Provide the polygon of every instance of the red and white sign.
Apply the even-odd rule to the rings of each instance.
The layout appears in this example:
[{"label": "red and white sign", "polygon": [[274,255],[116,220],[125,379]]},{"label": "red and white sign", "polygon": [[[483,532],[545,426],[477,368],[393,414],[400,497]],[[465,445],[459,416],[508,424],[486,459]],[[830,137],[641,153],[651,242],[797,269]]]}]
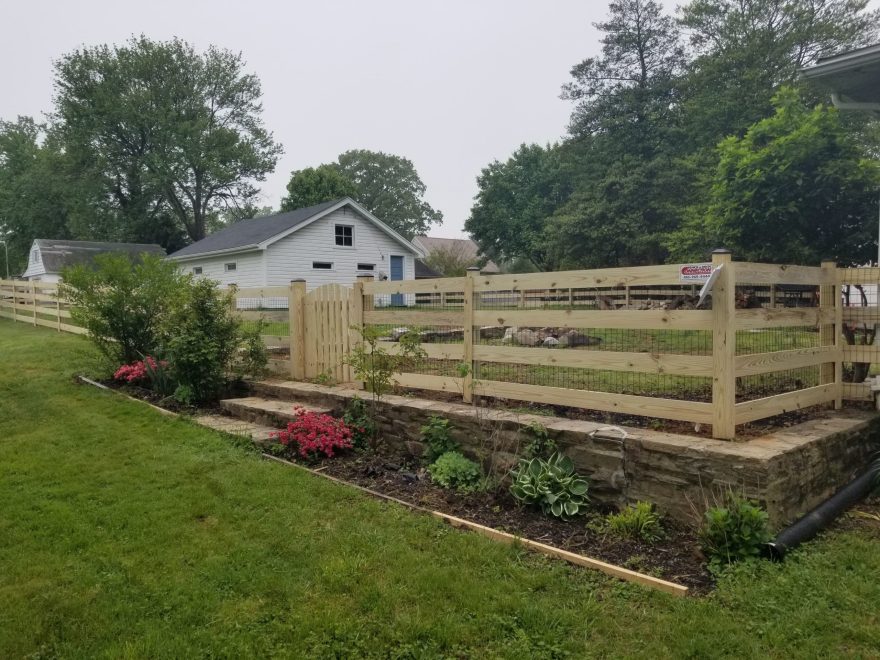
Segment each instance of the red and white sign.
[{"label": "red and white sign", "polygon": [[696,264],[686,264],[680,266],[680,282],[704,282],[709,278],[712,272],[712,263],[698,263]]}]

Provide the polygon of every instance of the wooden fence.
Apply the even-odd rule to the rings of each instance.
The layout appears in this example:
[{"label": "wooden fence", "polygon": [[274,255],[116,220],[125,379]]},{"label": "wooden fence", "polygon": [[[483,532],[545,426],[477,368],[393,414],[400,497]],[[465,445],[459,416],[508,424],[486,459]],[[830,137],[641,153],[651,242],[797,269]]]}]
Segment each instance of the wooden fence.
[{"label": "wooden fence", "polygon": [[51,328],[60,331],[78,334],[85,334],[86,330],[73,324],[68,302],[57,295],[58,284],[18,280],[0,280],[0,317],[23,323]]},{"label": "wooden fence", "polygon": [[[360,337],[353,327],[376,324],[388,332],[382,348],[397,350],[396,336],[406,329],[422,332],[427,360],[395,378],[401,387],[453,393],[467,402],[484,397],[670,419],[711,426],[715,438],[734,438],[736,426],[819,404],[840,408],[844,399],[866,401],[874,398],[869,384],[843,381],[861,364],[880,362],[880,345],[873,343],[880,325],[880,306],[847,305],[853,287],[880,286],[880,268],[837,268],[832,262],[812,267],[733,262],[727,252],[714,253],[711,267],[717,270],[708,305],[694,306],[701,283],[683,282],[680,264],[641,267],[528,274],[481,275],[470,271],[466,277],[387,282],[362,277],[349,288],[330,284],[307,293],[305,281],[296,281],[287,286],[234,290],[235,310],[246,322],[261,322],[272,370],[292,378],[350,382],[353,375],[343,360]],[[83,332],[66,322],[70,310],[52,294],[50,285],[3,281],[0,285],[0,316],[72,332]],[[537,345],[522,340],[522,329],[541,329],[540,336],[553,337]]]}]

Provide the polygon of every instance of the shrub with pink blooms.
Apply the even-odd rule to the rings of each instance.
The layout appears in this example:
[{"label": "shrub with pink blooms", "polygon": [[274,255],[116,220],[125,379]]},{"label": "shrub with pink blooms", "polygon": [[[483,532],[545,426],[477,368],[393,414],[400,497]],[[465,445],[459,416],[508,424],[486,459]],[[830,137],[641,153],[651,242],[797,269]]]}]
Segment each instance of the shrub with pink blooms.
[{"label": "shrub with pink blooms", "polygon": [[173,382],[169,374],[168,362],[164,360],[157,360],[151,356],[146,356],[144,360],[122,365],[114,372],[114,380],[130,384],[148,387],[163,395],[169,394],[173,389]]},{"label": "shrub with pink blooms", "polygon": [[332,458],[338,451],[352,448],[352,429],[343,421],[326,414],[295,407],[294,411],[297,418],[287,423],[287,429],[278,431],[270,435],[289,451],[284,452],[311,460],[318,459],[321,455]]}]

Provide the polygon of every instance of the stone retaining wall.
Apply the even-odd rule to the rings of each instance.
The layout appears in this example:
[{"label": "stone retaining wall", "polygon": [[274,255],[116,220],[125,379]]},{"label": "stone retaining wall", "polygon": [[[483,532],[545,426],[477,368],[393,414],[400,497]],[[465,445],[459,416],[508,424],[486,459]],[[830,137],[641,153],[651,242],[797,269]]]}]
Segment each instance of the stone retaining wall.
[{"label": "stone retaining wall", "polygon": [[[454,436],[465,452],[483,463],[485,468],[504,472],[516,463],[516,455],[529,438],[528,425],[540,423],[590,482],[592,500],[617,506],[643,499],[655,503],[661,511],[677,519],[694,522],[714,495],[729,488],[761,502],[767,509],[773,524],[779,528],[820,503],[861,470],[879,447],[880,417],[866,411],[830,412],[824,417],[745,442],[730,442],[627,427],[625,439],[619,429],[592,422],[531,415],[388,394],[379,404],[379,425],[385,440],[416,455],[421,454],[420,429],[433,414],[450,420]],[[340,415],[350,398],[369,395],[350,389],[284,381],[266,381],[253,385],[257,394],[327,406]]]}]

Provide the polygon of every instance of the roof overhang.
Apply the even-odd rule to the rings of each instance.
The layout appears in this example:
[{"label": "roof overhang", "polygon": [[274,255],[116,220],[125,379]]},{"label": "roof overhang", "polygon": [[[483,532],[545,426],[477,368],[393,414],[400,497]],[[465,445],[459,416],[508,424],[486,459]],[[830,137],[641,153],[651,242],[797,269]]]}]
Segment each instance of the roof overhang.
[{"label": "roof overhang", "polygon": [[873,111],[880,112],[880,44],[877,44],[832,56],[820,58],[815,65],[800,70],[802,77],[827,90],[831,95],[835,106],[844,109]]},{"label": "roof overhang", "polygon": [[171,255],[167,256],[166,259],[177,261],[190,261],[232,254],[257,251],[262,250],[261,246],[257,244],[242,246],[238,247],[199,253],[188,255],[177,256]]}]

